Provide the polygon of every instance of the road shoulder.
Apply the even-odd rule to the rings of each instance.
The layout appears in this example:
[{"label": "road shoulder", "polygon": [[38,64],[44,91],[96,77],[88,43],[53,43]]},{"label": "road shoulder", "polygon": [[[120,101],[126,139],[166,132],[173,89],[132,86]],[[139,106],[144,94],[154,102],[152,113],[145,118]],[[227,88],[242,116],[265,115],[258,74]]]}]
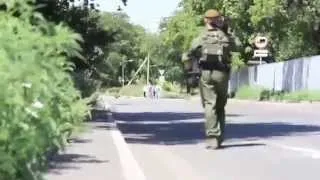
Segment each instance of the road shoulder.
[{"label": "road shoulder", "polygon": [[69,179],[86,180],[90,179],[99,180],[111,179],[118,180],[123,180],[121,167],[118,154],[116,149],[113,144],[113,140],[111,135],[112,127],[109,122],[92,122],[88,123],[89,129],[87,132],[83,133],[80,137],[73,140],[69,147],[67,147],[65,151],[55,156],[50,163],[49,170],[45,175],[45,179],[50,180],[65,180]]},{"label": "road shoulder", "polygon": [[87,127],[86,132],[82,133],[76,138],[74,138],[68,147],[62,152],[54,156],[49,163],[49,170],[44,175],[45,180],[65,180],[69,179],[86,180],[90,179],[99,180],[111,179],[114,180],[124,180],[124,178],[121,165],[118,151],[114,141],[113,134],[118,131],[115,124],[112,119],[110,109],[112,109],[111,103],[102,98],[102,102],[98,102],[101,109],[94,113],[93,121],[85,123]]}]

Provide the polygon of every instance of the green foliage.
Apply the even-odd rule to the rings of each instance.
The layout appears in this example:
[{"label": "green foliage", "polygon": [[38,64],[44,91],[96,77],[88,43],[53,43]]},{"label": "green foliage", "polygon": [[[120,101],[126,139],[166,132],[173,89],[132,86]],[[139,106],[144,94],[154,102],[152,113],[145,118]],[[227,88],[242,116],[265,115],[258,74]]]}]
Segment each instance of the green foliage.
[{"label": "green foliage", "polygon": [[174,82],[181,82],[183,81],[184,73],[183,68],[182,68],[179,66],[173,66],[172,68],[168,69],[165,75],[167,81]]},{"label": "green foliage", "polygon": [[[53,22],[62,22],[70,27],[76,32],[82,35],[84,40],[81,44],[83,51],[71,60],[75,65],[75,80],[77,87],[81,89],[83,96],[88,96],[101,87],[119,86],[122,72],[122,65],[124,65],[125,81],[128,82],[144,59],[149,53],[151,62],[150,75],[152,80],[159,77],[158,69],[166,69],[165,75],[167,80],[183,83],[184,74],[181,65],[181,54],[188,49],[192,40],[203,28],[203,13],[210,8],[218,9],[227,16],[231,18],[231,31],[237,38],[241,46],[239,53],[233,53],[233,69],[236,70],[244,66],[247,61],[251,59],[253,52],[253,37],[259,33],[268,36],[271,40],[270,50],[277,61],[312,55],[320,53],[320,28],[319,13],[320,1],[297,1],[275,0],[266,1],[260,0],[244,0],[240,1],[234,0],[181,0],[179,9],[170,17],[164,18],[159,26],[160,34],[147,33],[142,27],[130,23],[129,18],[126,14],[120,12],[114,13],[103,13],[96,10],[97,5],[96,1],[85,0],[79,7],[73,6],[73,0],[36,0],[38,4],[43,4],[47,6],[37,9],[48,19]],[[147,71],[146,65],[138,74],[137,80],[145,75]],[[130,59],[135,61],[128,63],[121,63]],[[123,1],[125,5],[128,1]]]},{"label": "green foliage", "polygon": [[282,99],[284,100],[296,102],[307,101],[311,101],[309,102],[316,101],[320,101],[320,92],[318,91],[309,91],[303,90],[305,91],[301,91],[285,94],[283,95]]},{"label": "green foliage", "polygon": [[70,59],[75,65],[74,79],[77,86],[82,92],[82,96],[88,97],[95,91],[105,86],[111,86],[120,85],[118,79],[121,74],[121,61],[132,59],[137,61],[134,63],[126,64],[125,73],[126,75],[130,75],[133,70],[137,68],[139,61],[143,55],[140,52],[140,47],[143,42],[143,38],[145,34],[144,29],[129,22],[129,18],[126,14],[118,12],[114,13],[100,12],[95,8],[99,5],[94,1],[85,0],[76,6],[72,0],[54,0],[50,1],[44,0],[36,0],[36,4],[42,6],[36,10],[42,13],[44,17],[53,22],[58,23],[62,23],[67,25],[82,36],[84,41],[80,42],[82,50],[80,55],[71,59]]},{"label": "green foliage", "polygon": [[81,99],[80,94],[74,87],[73,81],[68,72],[72,70],[72,64],[67,61],[67,56],[79,55],[80,47],[78,42],[83,40],[79,35],[72,32],[67,28],[61,25],[55,25],[44,20],[40,14],[34,12],[32,7],[26,4],[33,1],[17,0],[11,0],[4,2],[8,9],[0,11],[0,75],[2,79],[0,82],[1,91],[0,98],[1,119],[0,124],[0,180],[35,180],[40,178],[40,170],[46,159],[45,154],[53,149],[59,149],[64,147],[66,140],[74,128],[78,126],[87,114],[88,109],[85,100]]},{"label": "green foliage", "polygon": [[239,52],[235,52],[233,53],[232,54],[233,59],[232,64],[232,70],[238,70],[243,67],[245,66],[244,60],[245,59],[241,58],[241,54]]},{"label": "green foliage", "polygon": [[165,98],[186,98],[188,95],[184,92],[183,92],[181,88],[182,88],[180,84],[179,86],[179,83],[173,82],[174,83],[170,82],[167,81],[162,84],[162,97]]},{"label": "green foliage", "polygon": [[172,83],[167,81],[163,83],[162,87],[164,91],[173,92],[179,92],[181,88],[180,88],[178,84],[174,83]]},{"label": "green foliage", "polygon": [[320,101],[320,92],[318,91],[311,91],[305,90],[294,92],[289,93],[283,92],[271,91],[259,86],[242,86],[236,93],[236,94],[235,98],[240,99],[248,99],[253,100],[268,101],[272,100],[273,101],[281,101],[292,102],[311,101],[309,102],[316,101]]},{"label": "green foliage", "polygon": [[84,97],[89,97],[99,90],[101,86],[102,82],[96,79],[92,78],[91,79],[92,72],[91,72],[88,70],[84,70],[80,71],[74,72],[73,71],[72,76],[75,83],[76,81],[75,86],[76,88],[81,90],[81,96]]},{"label": "green foliage", "polygon": [[[124,66],[125,84],[130,80],[146,56],[150,55],[150,79],[155,81],[159,76],[158,69],[166,69],[166,78],[171,81],[180,81],[183,74],[180,69],[178,61],[180,55],[174,48],[164,44],[162,35],[146,32],[144,28],[140,26],[132,24],[129,18],[125,13],[119,12],[100,12],[96,9],[97,5],[95,1],[84,0],[79,6],[74,6],[72,0],[54,0],[50,1],[42,0],[36,0],[37,5],[44,5],[36,11],[41,12],[46,18],[53,22],[57,23],[61,22],[67,25],[84,38],[81,44],[83,50],[80,55],[71,59],[75,66],[75,71],[72,75],[77,87],[82,92],[82,96],[87,97],[101,88],[113,86],[120,86],[121,82],[119,81],[122,76],[122,66]],[[147,74],[147,66],[145,65],[137,75],[136,79],[139,79]],[[134,61],[127,62],[129,59]],[[188,27],[186,23],[185,27]]]},{"label": "green foliage", "polygon": [[125,86],[119,90],[119,95],[122,96],[127,96],[138,97],[142,97],[143,95],[143,89],[144,85],[142,84],[137,84],[133,85]]},{"label": "green foliage", "polygon": [[[108,80],[103,81],[104,85],[119,85],[118,79],[122,74],[122,65],[124,65],[125,80],[127,81],[132,78],[133,71],[137,69],[143,58],[147,55],[144,46],[150,42],[146,38],[147,35],[144,29],[140,26],[131,24],[127,15],[122,13],[102,13],[101,16],[101,20],[104,25],[105,30],[108,32],[114,32],[113,41],[108,44],[104,49],[104,54],[105,58],[103,62],[96,67],[102,72],[108,75]],[[131,62],[126,62],[129,60],[134,60]]]},{"label": "green foliage", "polygon": [[273,0],[244,0],[240,1],[234,0],[206,0],[202,1],[196,0],[183,0],[180,4],[180,10],[171,17],[165,19],[160,26],[165,37],[165,42],[170,46],[175,47],[175,51],[181,53],[190,46],[190,40],[197,34],[198,28],[202,26],[202,18],[205,11],[210,8],[219,9],[222,13],[231,18],[231,31],[239,40],[241,45],[240,54],[232,57],[237,60],[236,66],[240,65],[239,59],[244,62],[250,60],[253,54],[253,37],[258,34],[263,34],[267,36],[271,39],[271,51],[277,61],[281,61],[295,58],[303,56],[315,55],[320,53],[320,15],[318,10],[320,6],[320,1],[309,1],[305,0],[301,1]]}]

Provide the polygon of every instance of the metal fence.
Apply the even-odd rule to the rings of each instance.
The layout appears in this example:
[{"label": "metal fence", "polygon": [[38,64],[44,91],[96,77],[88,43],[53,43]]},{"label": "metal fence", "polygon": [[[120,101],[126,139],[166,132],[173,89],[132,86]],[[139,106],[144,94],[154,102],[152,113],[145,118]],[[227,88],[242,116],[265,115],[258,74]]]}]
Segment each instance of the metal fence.
[{"label": "metal fence", "polygon": [[229,82],[229,92],[236,92],[240,87],[245,86],[254,86],[258,85],[270,90],[292,92],[302,90],[320,90],[320,54],[319,56],[305,57],[283,62],[267,64],[260,65],[248,67],[242,69],[239,71],[231,73],[231,78]]}]

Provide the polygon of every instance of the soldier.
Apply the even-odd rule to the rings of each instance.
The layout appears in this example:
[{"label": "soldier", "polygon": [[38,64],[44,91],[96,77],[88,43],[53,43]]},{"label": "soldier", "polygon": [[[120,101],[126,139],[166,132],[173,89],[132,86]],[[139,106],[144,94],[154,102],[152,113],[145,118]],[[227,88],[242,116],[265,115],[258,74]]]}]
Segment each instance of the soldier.
[{"label": "soldier", "polygon": [[231,67],[231,48],[233,44],[231,39],[222,29],[224,26],[222,17],[218,11],[211,9],[205,13],[204,21],[206,28],[192,43],[191,48],[188,53],[188,56],[197,59],[201,70],[200,73],[199,87],[200,91],[201,99],[205,114],[205,126],[207,146],[208,149],[218,149],[223,141],[225,122],[225,106],[227,102],[228,92],[228,85]]}]

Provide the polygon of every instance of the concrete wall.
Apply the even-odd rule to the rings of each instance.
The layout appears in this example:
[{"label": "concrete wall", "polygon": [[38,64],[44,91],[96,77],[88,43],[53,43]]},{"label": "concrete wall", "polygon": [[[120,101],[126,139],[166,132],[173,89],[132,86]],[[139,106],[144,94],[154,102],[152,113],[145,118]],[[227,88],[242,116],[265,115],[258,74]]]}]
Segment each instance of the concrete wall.
[{"label": "concrete wall", "polygon": [[257,85],[262,86],[268,89],[278,91],[283,90],[288,92],[292,92],[302,90],[320,90],[320,54],[319,56],[307,57],[295,59],[289,61],[276,63],[266,64],[248,67],[244,68],[239,71],[232,73],[230,81],[229,92],[236,92],[241,86],[248,85]]}]

